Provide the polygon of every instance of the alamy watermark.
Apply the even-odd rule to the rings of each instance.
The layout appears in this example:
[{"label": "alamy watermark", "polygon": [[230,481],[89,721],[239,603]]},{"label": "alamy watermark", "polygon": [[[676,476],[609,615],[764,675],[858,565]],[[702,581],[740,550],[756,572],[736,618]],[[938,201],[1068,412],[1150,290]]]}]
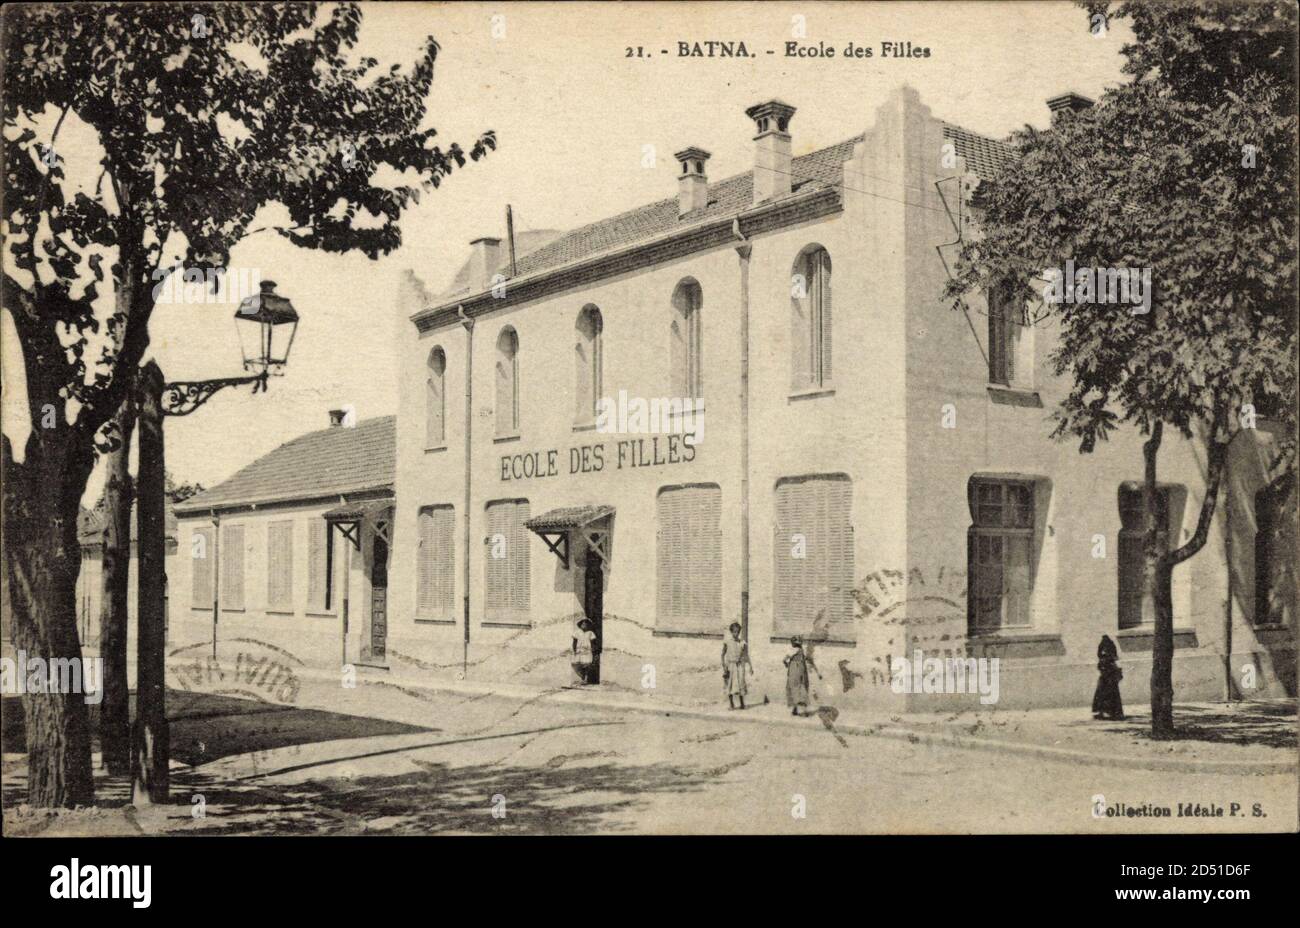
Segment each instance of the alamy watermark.
[{"label": "alamy watermark", "polygon": [[705,405],[703,398],[685,397],[629,397],[626,390],[620,390],[616,398],[602,397],[598,400],[595,422],[596,431],[601,433],[634,434],[682,434],[686,443],[692,447],[703,441],[704,431]]},{"label": "alamy watermark", "polygon": [[1063,270],[1054,268],[1047,271],[1048,284],[1043,293],[1044,302],[1058,304],[1126,304],[1133,307],[1131,311],[1134,315],[1148,314],[1151,308],[1151,268],[1106,268],[1076,267],[1071,258]]},{"label": "alamy watermark", "polygon": [[907,657],[894,657],[891,662],[891,690],[897,694],[979,694],[980,703],[986,705],[996,703],[999,698],[999,658],[926,657],[921,649],[916,649],[910,661]]},{"label": "alamy watermark", "polygon": [[238,303],[261,292],[261,274],[258,268],[224,268],[210,267],[160,268],[153,271],[154,285],[152,295],[154,303],[164,305],[185,305]]},{"label": "alamy watermark", "polygon": [[19,649],[14,658],[0,656],[0,692],[9,695],[21,695],[29,693],[48,694],[84,694],[86,704],[98,705],[103,699],[103,658],[54,658],[28,657],[26,651]]}]

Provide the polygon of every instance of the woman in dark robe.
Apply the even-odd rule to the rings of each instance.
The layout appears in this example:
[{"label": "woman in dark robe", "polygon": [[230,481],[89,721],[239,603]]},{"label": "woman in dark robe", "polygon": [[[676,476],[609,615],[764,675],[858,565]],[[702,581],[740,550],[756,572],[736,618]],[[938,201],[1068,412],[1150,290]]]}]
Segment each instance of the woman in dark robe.
[{"label": "woman in dark robe", "polygon": [[1115,643],[1107,636],[1103,636],[1097,650],[1099,677],[1093,700],[1092,711],[1095,719],[1122,720],[1126,717],[1123,711],[1119,685],[1124,674],[1118,665],[1118,655]]},{"label": "woman in dark robe", "polygon": [[792,707],[792,715],[797,716],[801,714],[800,710],[806,708],[809,701],[809,676],[808,671],[810,667],[822,677],[812,659],[804,650],[802,639],[796,635],[790,642],[794,651],[784,658],[787,673],[786,692],[788,705]]}]

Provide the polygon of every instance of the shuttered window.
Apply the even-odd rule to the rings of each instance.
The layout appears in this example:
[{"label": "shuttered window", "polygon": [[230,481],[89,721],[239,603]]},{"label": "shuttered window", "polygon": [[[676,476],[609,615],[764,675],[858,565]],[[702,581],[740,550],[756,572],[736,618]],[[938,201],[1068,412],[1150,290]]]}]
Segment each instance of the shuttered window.
[{"label": "shuttered window", "polygon": [[446,359],[445,353],[441,347],[436,347],[431,350],[427,363],[426,392],[426,448],[432,449],[444,446],[446,441],[445,420],[445,381]]},{"label": "shuttered window", "polygon": [[656,508],[657,528],[657,630],[702,633],[721,633],[727,623],[723,621],[721,595],[721,531],[720,516],[721,490],[716,484],[667,487],[659,491]]},{"label": "shuttered window", "polygon": [[293,529],[294,523],[290,521],[278,521],[267,524],[267,609],[278,611],[293,611]]},{"label": "shuttered window", "polygon": [[1255,600],[1254,621],[1255,625],[1286,625],[1293,611],[1296,585],[1294,552],[1295,548],[1296,506],[1295,481],[1293,475],[1285,473],[1254,494],[1256,526],[1254,553],[1255,583]]},{"label": "shuttered window", "polygon": [[989,383],[1007,386],[1019,383],[1028,383],[1030,371],[1017,371],[1017,358],[1027,325],[1025,307],[1016,305],[1010,286],[1004,284],[992,288],[987,295],[988,317],[988,345]]},{"label": "shuttered window", "polygon": [[512,435],[517,433],[520,427],[518,369],[518,337],[514,328],[508,327],[501,332],[497,342],[496,379],[496,399],[495,414],[497,435]]},{"label": "shuttered window", "polygon": [[220,585],[220,605],[223,610],[241,610],[245,608],[244,585],[244,571],[245,549],[243,525],[227,525],[222,528],[220,551],[221,567]]},{"label": "shuttered window", "polygon": [[832,374],[832,337],[831,260],[827,251],[819,246],[809,246],[796,258],[791,281],[792,313],[792,386],[797,390],[830,386]]},{"label": "shuttered window", "polygon": [[698,283],[691,278],[679,283],[673,295],[669,353],[671,390],[673,398],[696,399],[703,397],[702,338],[702,292]]},{"label": "shuttered window", "polygon": [[417,617],[445,621],[455,620],[454,553],[454,509],[450,506],[429,506],[421,508],[418,518],[418,540]]},{"label": "shuttered window", "polygon": [[488,503],[486,507],[487,536],[485,540],[485,620],[495,622],[529,622],[529,533],[525,524],[531,512],[528,500],[502,500]]},{"label": "shuttered window", "polygon": [[[1118,624],[1121,629],[1155,623],[1155,607],[1154,598],[1145,586],[1144,521],[1143,492],[1140,488],[1122,487],[1119,494],[1121,528],[1118,538],[1117,566],[1118,606]],[[1157,492],[1157,543],[1161,552],[1167,551],[1169,543],[1169,494],[1167,489],[1159,488]]]},{"label": "shuttered window", "polygon": [[973,523],[968,532],[968,625],[972,632],[992,631],[1006,627],[1028,627],[1031,623],[1030,606],[1034,580],[1032,561],[1034,549],[1034,486],[1032,482],[973,477],[968,487],[968,499]]},{"label": "shuttered window", "polygon": [[213,601],[213,568],[215,560],[213,556],[213,542],[214,534],[212,528],[195,529],[191,537],[190,555],[191,559],[192,607],[210,609]]},{"label": "shuttered window", "polygon": [[[326,544],[329,527],[322,517],[310,520],[308,530],[308,557],[307,562],[308,576],[307,611],[315,613],[326,613],[326,590],[332,578],[327,578]],[[333,602],[328,613],[333,614]]]},{"label": "shuttered window", "polygon": [[817,475],[780,480],[776,489],[774,632],[781,635],[798,634],[816,638],[855,641],[854,610],[854,537],[851,512],[852,484],[846,475]]},{"label": "shuttered window", "polygon": [[599,402],[603,395],[603,318],[599,309],[593,305],[587,305],[579,314],[575,329],[574,361],[575,365],[575,423],[584,424],[594,421]]}]

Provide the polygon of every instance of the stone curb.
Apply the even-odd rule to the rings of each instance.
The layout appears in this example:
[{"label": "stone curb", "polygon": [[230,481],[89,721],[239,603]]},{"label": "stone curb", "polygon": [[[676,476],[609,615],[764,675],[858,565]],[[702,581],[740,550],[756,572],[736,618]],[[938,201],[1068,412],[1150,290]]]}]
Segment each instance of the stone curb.
[{"label": "stone curb", "polygon": [[[1194,760],[1183,758],[1148,758],[1128,756],[1103,756],[1092,752],[1009,740],[970,737],[949,731],[940,733],[929,727],[892,722],[875,725],[847,722],[833,725],[836,733],[864,737],[877,736],[905,740],[917,744],[1016,754],[1059,762],[1113,768],[1228,775],[1257,775],[1296,774],[1296,762]],[[357,680],[365,685],[390,687],[395,689],[477,696],[492,696],[530,700],[545,699],[553,703],[586,706],[606,711],[623,711],[719,721],[767,724],[807,728],[812,719],[697,708],[676,705],[654,706],[623,700],[597,697],[577,688],[549,690],[522,684],[481,684],[462,681],[413,681],[402,678],[390,681],[363,674]],[[312,668],[301,668],[298,674],[310,680],[338,682],[338,674]]]}]

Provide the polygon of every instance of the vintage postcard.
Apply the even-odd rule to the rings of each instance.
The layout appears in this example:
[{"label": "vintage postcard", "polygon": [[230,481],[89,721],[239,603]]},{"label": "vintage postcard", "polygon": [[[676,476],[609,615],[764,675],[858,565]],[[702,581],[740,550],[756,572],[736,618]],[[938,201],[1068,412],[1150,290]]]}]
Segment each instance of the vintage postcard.
[{"label": "vintage postcard", "polygon": [[[1296,9],[1284,1],[809,3],[30,3],[3,8],[3,832],[23,836],[1268,834],[1297,831]],[[54,899],[110,891],[76,862],[51,878]]]}]

